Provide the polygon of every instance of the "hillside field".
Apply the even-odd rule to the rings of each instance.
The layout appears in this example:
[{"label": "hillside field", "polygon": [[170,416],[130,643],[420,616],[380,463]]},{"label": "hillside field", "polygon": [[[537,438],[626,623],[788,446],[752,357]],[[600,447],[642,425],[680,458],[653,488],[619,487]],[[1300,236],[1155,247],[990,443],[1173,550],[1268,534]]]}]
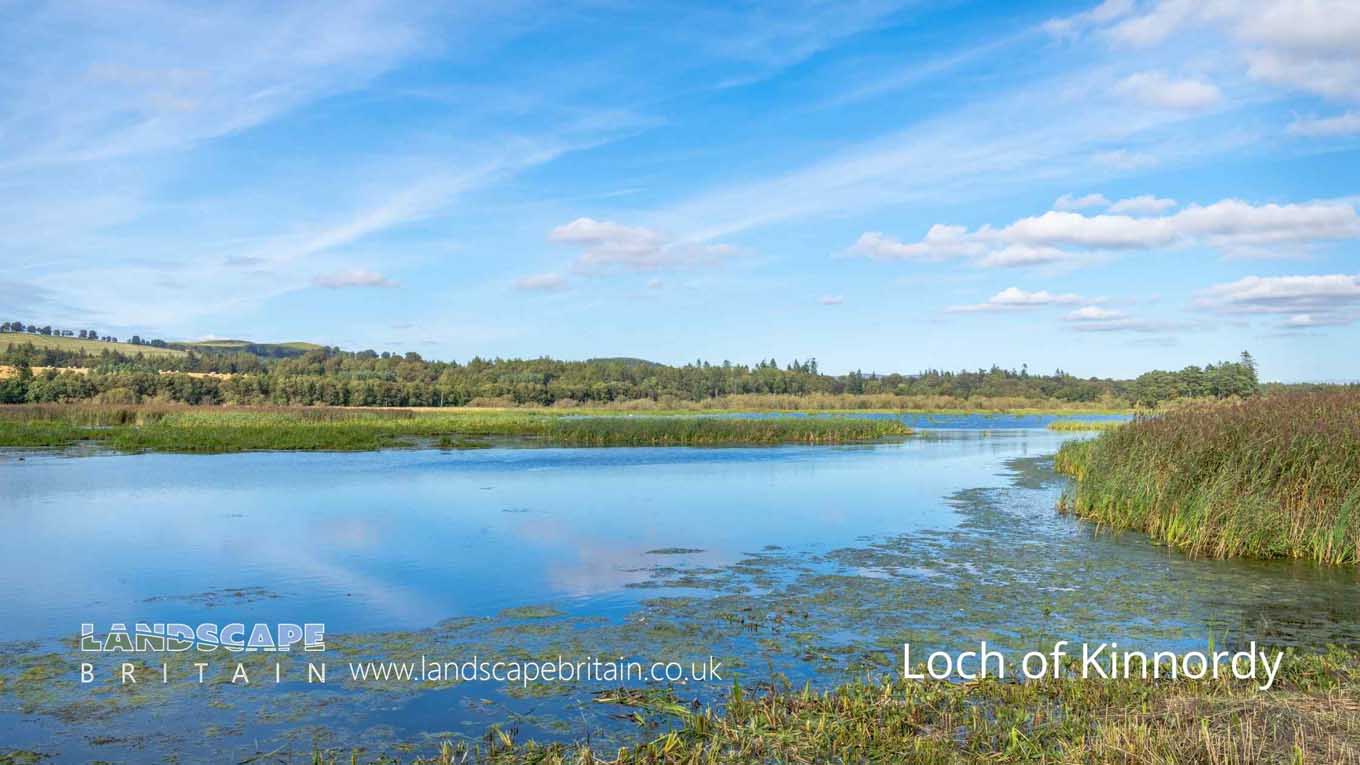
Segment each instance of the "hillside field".
[{"label": "hillside field", "polygon": [[187,353],[181,350],[126,343],[114,343],[70,337],[60,337],[21,333],[6,332],[0,334],[0,349],[11,344],[18,345],[30,344],[37,348],[44,348],[72,352],[82,351],[93,354],[97,354],[105,350],[131,355],[140,353],[149,356],[183,356]]}]

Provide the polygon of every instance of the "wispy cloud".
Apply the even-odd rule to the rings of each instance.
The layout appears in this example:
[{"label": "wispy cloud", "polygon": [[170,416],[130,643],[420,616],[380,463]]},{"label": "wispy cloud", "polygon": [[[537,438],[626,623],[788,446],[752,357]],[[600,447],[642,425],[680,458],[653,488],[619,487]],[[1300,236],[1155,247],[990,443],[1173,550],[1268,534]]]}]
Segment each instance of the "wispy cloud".
[{"label": "wispy cloud", "polygon": [[1296,135],[1314,137],[1333,137],[1355,135],[1360,135],[1360,112],[1348,111],[1339,115],[1322,118],[1297,118],[1288,127],[1289,132]]},{"label": "wispy cloud", "polygon": [[365,269],[351,269],[316,275],[312,281],[315,286],[327,289],[365,288],[391,288],[399,286],[396,282],[378,273]]},{"label": "wispy cloud", "polygon": [[1092,208],[1105,208],[1111,203],[1102,193],[1092,193],[1081,196],[1075,196],[1071,194],[1065,194],[1059,197],[1053,204],[1053,208],[1057,210],[1068,211]]},{"label": "wispy cloud", "polygon": [[193,7],[162,3],[138,5],[40,4],[12,8],[0,39],[7,51],[9,87],[0,91],[6,117],[5,130],[0,131],[0,166],[86,161],[179,148],[260,125],[285,112],[327,96],[359,87],[419,50],[424,41],[425,13],[409,4],[344,0],[322,4],[250,3],[216,7]]},{"label": "wispy cloud", "polygon": [[1179,203],[1173,199],[1157,197],[1153,195],[1140,195],[1138,196],[1119,200],[1108,207],[1108,212],[1116,214],[1139,215],[1152,215],[1159,214],[1176,207]]},{"label": "wispy cloud", "polygon": [[568,280],[558,273],[546,272],[522,276],[515,280],[514,285],[517,289],[527,291],[551,292],[564,290],[568,288]]},{"label": "wispy cloud", "polygon": [[601,273],[617,270],[650,271],[715,264],[736,254],[736,250],[728,245],[695,243],[675,240],[653,229],[582,217],[555,228],[548,234],[551,241],[578,247],[583,251],[572,266],[582,273]]},{"label": "wispy cloud", "polygon": [[1074,293],[1056,294],[1043,290],[1028,292],[1015,287],[1009,287],[997,293],[983,303],[967,305],[950,306],[946,311],[954,313],[985,312],[1003,312],[1086,303],[1090,301]]},{"label": "wispy cloud", "polygon": [[1162,72],[1140,72],[1125,78],[1116,85],[1116,91],[1144,106],[1161,109],[1196,112],[1212,107],[1222,101],[1222,94],[1214,84],[1188,78],[1174,79]]},{"label": "wispy cloud", "polygon": [[1113,69],[1098,66],[1079,73],[1031,82],[897,132],[841,149],[802,166],[763,177],[713,188],[650,214],[648,220],[666,229],[690,231],[695,239],[705,241],[790,220],[849,213],[864,214],[921,200],[960,202],[983,194],[997,195],[1040,179],[1049,182],[1076,178],[1087,184],[1153,164],[1203,159],[1252,139],[1239,133],[1173,135],[1170,127],[1203,117],[1199,112],[1148,108],[1112,92],[1119,77]]}]

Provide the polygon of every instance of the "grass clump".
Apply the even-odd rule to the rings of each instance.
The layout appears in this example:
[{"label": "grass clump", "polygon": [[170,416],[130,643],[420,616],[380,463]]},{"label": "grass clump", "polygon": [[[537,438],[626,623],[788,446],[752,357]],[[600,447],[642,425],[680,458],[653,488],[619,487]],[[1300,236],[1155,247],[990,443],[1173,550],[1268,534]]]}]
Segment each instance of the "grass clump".
[{"label": "grass clump", "polygon": [[1118,421],[1060,420],[1056,420],[1048,424],[1047,429],[1056,431],[1069,432],[1104,431],[1116,429],[1125,423]]},{"label": "grass clump", "polygon": [[1057,456],[1057,468],[1076,479],[1062,506],[1077,516],[1115,527],[1137,529],[1191,554],[1213,557],[1303,558],[1331,564],[1360,563],[1360,388],[1328,392],[1294,393],[1222,404],[1190,406],[1133,422],[1090,441],[1066,444]]},{"label": "grass clump", "polygon": [[395,446],[428,444],[447,449],[483,447],[486,437],[530,438],[542,443],[578,446],[695,446],[857,443],[906,436],[912,431],[896,420],[847,417],[802,417],[720,418],[708,416],[568,416],[560,413],[474,410],[426,410],[330,408],[55,405],[0,407],[0,446],[57,447],[88,440],[127,452],[154,451],[214,453],[260,450],[369,450]]}]

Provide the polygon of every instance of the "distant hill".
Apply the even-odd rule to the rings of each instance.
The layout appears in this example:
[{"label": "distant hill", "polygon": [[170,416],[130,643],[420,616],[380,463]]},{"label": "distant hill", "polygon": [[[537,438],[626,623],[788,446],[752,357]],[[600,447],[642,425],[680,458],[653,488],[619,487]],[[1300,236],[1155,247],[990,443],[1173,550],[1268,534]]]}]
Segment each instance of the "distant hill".
[{"label": "distant hill", "polygon": [[664,365],[644,359],[629,357],[597,357],[588,359],[586,363],[600,363],[621,364],[626,366],[639,367],[645,368],[662,366]]},{"label": "distant hill", "polygon": [[270,343],[257,343],[245,340],[226,339],[179,343],[170,343],[171,347],[186,350],[192,350],[199,353],[237,353],[242,352],[266,358],[286,358],[299,356],[311,350],[319,350],[325,347],[317,344],[302,342]]},{"label": "distant hill", "polygon": [[36,348],[44,348],[72,352],[84,351],[88,353],[97,354],[105,350],[130,355],[141,353],[147,356],[186,356],[185,351],[174,347],[160,347],[127,343],[118,343],[76,338],[25,333],[3,332],[0,336],[0,346],[30,344]]},{"label": "distant hill", "polygon": [[140,353],[150,356],[184,356],[189,350],[198,353],[247,353],[266,358],[287,358],[299,356],[309,351],[325,348],[320,345],[306,342],[260,343],[245,340],[229,339],[188,342],[169,342],[161,346],[116,342],[49,335],[9,332],[0,332],[0,349],[10,344],[18,345],[30,344],[35,347],[74,352],[82,351],[95,354],[105,350],[131,355]]}]

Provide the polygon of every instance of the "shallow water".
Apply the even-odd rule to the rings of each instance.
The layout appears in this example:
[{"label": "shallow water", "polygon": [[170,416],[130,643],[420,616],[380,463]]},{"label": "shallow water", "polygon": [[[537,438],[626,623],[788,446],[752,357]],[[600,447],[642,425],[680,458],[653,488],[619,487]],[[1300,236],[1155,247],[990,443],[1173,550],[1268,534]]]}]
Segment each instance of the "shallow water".
[{"label": "shallow water", "polygon": [[[1098,533],[1053,511],[1062,484],[1045,461],[1069,435],[1041,429],[1049,418],[915,418],[922,434],[900,443],[852,447],[398,450],[364,453],[281,453],[72,457],[13,452],[0,456],[0,642],[6,644],[0,702],[0,740],[64,758],[140,759],[170,752],[225,751],[245,757],[260,748],[434,741],[446,732],[476,736],[490,723],[513,717],[524,736],[628,736],[610,708],[582,703],[608,685],[584,683],[507,690],[494,682],[449,685],[335,683],[171,684],[120,690],[107,678],[83,687],[73,678],[80,656],[56,641],[77,635],[83,622],[324,622],[336,658],[621,656],[687,661],[714,655],[746,683],[781,677],[829,685],[866,670],[893,672],[904,639],[924,648],[967,649],[981,639],[1028,650],[1056,637],[1168,648],[1264,640],[1308,646],[1360,641],[1360,583],[1355,572],[1301,564],[1194,561],[1152,545],[1139,535]],[[731,684],[724,682],[683,686],[682,699],[712,700]]]}]

